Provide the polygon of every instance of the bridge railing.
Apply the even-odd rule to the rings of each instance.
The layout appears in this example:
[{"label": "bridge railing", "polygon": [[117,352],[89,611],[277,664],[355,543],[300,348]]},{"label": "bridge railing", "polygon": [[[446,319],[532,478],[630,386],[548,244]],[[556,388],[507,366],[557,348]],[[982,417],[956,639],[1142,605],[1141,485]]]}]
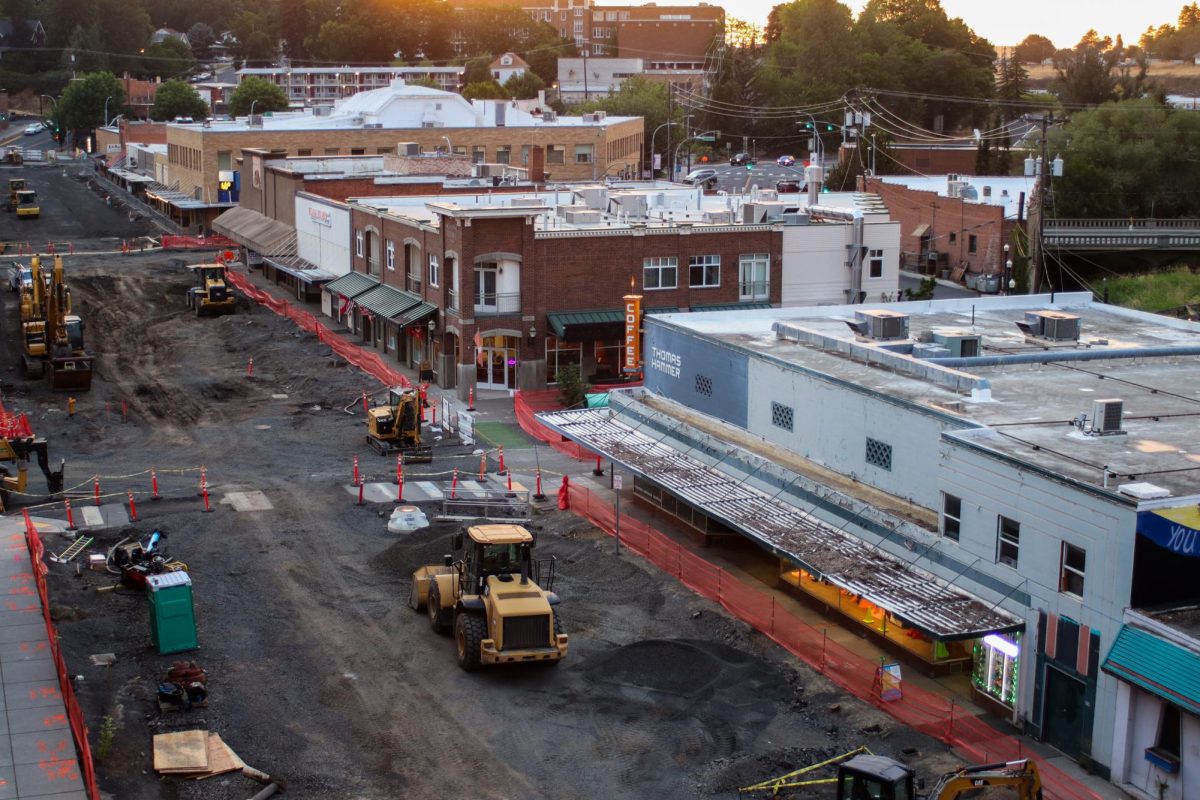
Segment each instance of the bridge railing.
[{"label": "bridge railing", "polygon": [[1046,218],[1045,223],[1046,230],[1059,229],[1068,229],[1077,230],[1081,229],[1126,230],[1160,230],[1164,229],[1185,230],[1200,230],[1200,219],[1116,218]]}]

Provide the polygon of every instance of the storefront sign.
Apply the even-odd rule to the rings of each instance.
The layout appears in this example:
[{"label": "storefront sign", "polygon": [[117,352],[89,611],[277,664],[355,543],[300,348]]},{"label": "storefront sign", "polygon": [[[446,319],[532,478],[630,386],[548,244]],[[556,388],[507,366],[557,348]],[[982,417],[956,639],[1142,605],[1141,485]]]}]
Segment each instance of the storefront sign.
[{"label": "storefront sign", "polygon": [[310,206],[308,210],[309,216],[314,223],[328,228],[332,226],[332,215],[330,211],[326,209],[322,209]]},{"label": "storefront sign", "polygon": [[681,357],[677,354],[657,347],[652,347],[652,354],[651,369],[665,374],[673,378],[679,378],[681,373],[682,361]]},{"label": "storefront sign", "polygon": [[626,373],[637,373],[641,371],[641,305],[642,297],[638,295],[628,295],[623,298],[624,302],[624,322],[625,326],[624,339],[624,361],[622,371]]},{"label": "storefront sign", "polygon": [[1138,512],[1138,533],[1162,547],[1182,556],[1200,558],[1200,508],[1194,506],[1160,509]]}]

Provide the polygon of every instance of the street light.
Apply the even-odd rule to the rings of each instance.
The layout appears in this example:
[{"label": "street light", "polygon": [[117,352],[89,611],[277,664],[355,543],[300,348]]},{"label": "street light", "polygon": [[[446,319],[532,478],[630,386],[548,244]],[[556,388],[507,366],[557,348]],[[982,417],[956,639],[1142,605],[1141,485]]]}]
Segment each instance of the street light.
[{"label": "street light", "polygon": [[[679,123],[672,121],[668,121],[656,127],[652,135],[652,151],[651,149],[652,158],[656,151],[655,146],[656,136],[658,131],[665,127],[671,126]],[[668,178],[673,180],[673,175],[669,175]]]},{"label": "street light", "polygon": [[106,97],[104,105],[104,127],[108,127],[108,102],[113,98],[110,96]]},{"label": "street light", "polygon": [[448,155],[453,155],[453,147],[451,141],[449,137],[444,134],[441,138],[446,142],[447,146],[447,151]]},{"label": "street light", "polygon": [[1003,294],[1008,294],[1007,287],[1012,271],[1013,262],[1009,257],[1010,245],[1006,242],[1003,246],[1004,272],[1003,276],[1004,286],[1000,287]]},{"label": "street light", "polygon": [[253,117],[254,113],[254,109],[259,99],[254,99],[251,104],[249,112],[249,117]]},{"label": "street light", "polygon": [[[690,136],[686,138],[677,145],[672,162],[672,166],[679,161],[679,151],[687,142],[695,140],[702,140],[708,137],[715,137],[719,135],[719,131],[715,130],[711,130],[700,133],[695,136]],[[672,180],[674,180],[673,173]]]}]

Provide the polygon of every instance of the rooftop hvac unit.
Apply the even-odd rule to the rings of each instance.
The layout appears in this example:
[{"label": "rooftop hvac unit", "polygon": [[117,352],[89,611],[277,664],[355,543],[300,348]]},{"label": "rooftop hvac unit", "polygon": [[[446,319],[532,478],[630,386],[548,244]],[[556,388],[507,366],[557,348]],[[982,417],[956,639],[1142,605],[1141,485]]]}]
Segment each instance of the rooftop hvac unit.
[{"label": "rooftop hvac unit", "polygon": [[562,210],[562,217],[567,224],[577,225],[598,224],[602,221],[603,217],[602,213],[597,210],[587,208],[569,207],[564,207]]},{"label": "rooftop hvac unit", "polygon": [[810,224],[810,215],[796,212],[786,212],[780,217],[785,225],[806,225]]},{"label": "rooftop hvac unit", "polygon": [[1053,341],[1079,341],[1080,319],[1078,315],[1054,311],[1026,311],[1024,324],[1018,323],[1019,327],[1028,335]]},{"label": "rooftop hvac unit", "polygon": [[1091,435],[1115,435],[1125,433],[1122,429],[1123,401],[1119,399],[1099,399],[1093,401],[1092,410],[1092,425],[1090,431]]},{"label": "rooftop hvac unit", "polygon": [[552,110],[544,110],[542,114],[542,122],[557,122],[557,112]]},{"label": "rooftop hvac unit", "polygon": [[322,117],[330,116],[333,107],[328,105],[317,105],[312,108],[313,116]]},{"label": "rooftop hvac unit", "polygon": [[248,117],[248,127],[256,127],[260,128],[263,127],[263,119],[262,115],[257,114],[253,114]]},{"label": "rooftop hvac unit", "polygon": [[730,224],[733,220],[733,213],[729,210],[706,210],[703,215],[703,222],[710,224]]},{"label": "rooftop hvac unit", "polygon": [[417,156],[421,154],[421,145],[416,142],[400,142],[397,146],[397,151],[398,155],[407,156]]},{"label": "rooftop hvac unit", "polygon": [[862,335],[877,341],[893,341],[908,338],[909,328],[909,316],[902,313],[875,309],[855,312],[855,319],[853,323],[848,322],[851,328]]},{"label": "rooftop hvac unit", "polygon": [[384,124],[377,122],[372,122],[370,123],[365,123],[363,126],[364,129],[382,129]]},{"label": "rooftop hvac unit", "polygon": [[977,334],[934,330],[932,336],[932,341],[948,350],[951,357],[962,358],[979,356],[982,348],[982,336]]}]

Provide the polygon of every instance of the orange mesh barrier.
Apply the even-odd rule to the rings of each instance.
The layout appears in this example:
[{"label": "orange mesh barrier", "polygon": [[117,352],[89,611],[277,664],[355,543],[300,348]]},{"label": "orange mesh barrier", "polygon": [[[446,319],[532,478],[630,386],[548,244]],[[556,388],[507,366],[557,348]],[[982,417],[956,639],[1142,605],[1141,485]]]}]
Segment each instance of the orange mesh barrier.
[{"label": "orange mesh barrier", "polygon": [[290,319],[303,330],[315,334],[320,342],[330,347],[336,355],[371,375],[387,386],[411,386],[410,381],[406,376],[385,362],[378,353],[366,350],[329,331],[314,314],[295,306],[287,300],[278,298],[255,287],[245,275],[231,270],[226,273],[229,283],[249,298],[279,315]]},{"label": "orange mesh barrier", "polygon": [[[904,684],[902,699],[884,702],[874,681],[876,664],[829,639],[823,631],[794,616],[776,603],[774,595],[752,584],[745,583],[640,520],[622,516],[620,530],[621,543],[707,599],[717,603],[738,618],[762,632],[845,691],[880,708],[904,724],[961,750],[978,764],[1032,757],[1037,761],[1047,800],[1100,800],[1099,796],[1054,766],[1023,750],[1020,740],[999,731],[981,719],[957,707],[953,701],[911,684]],[[615,529],[615,508],[592,493],[589,489],[569,484],[570,509],[612,536]]]},{"label": "orange mesh barrier", "polygon": [[100,800],[94,764],[87,735],[87,730],[58,641],[58,635],[50,615],[50,606],[46,581],[47,568],[43,560],[44,548],[36,529],[27,511],[23,511],[26,533],[25,537],[30,556],[31,569],[41,604],[44,623],[47,630],[49,647],[57,674],[59,685],[72,735],[75,743],[84,786],[90,800]]},{"label": "orange mesh barrier", "polygon": [[238,243],[224,236],[215,234],[208,236],[162,235],[161,240],[162,249],[167,251],[226,249],[238,247]]}]

